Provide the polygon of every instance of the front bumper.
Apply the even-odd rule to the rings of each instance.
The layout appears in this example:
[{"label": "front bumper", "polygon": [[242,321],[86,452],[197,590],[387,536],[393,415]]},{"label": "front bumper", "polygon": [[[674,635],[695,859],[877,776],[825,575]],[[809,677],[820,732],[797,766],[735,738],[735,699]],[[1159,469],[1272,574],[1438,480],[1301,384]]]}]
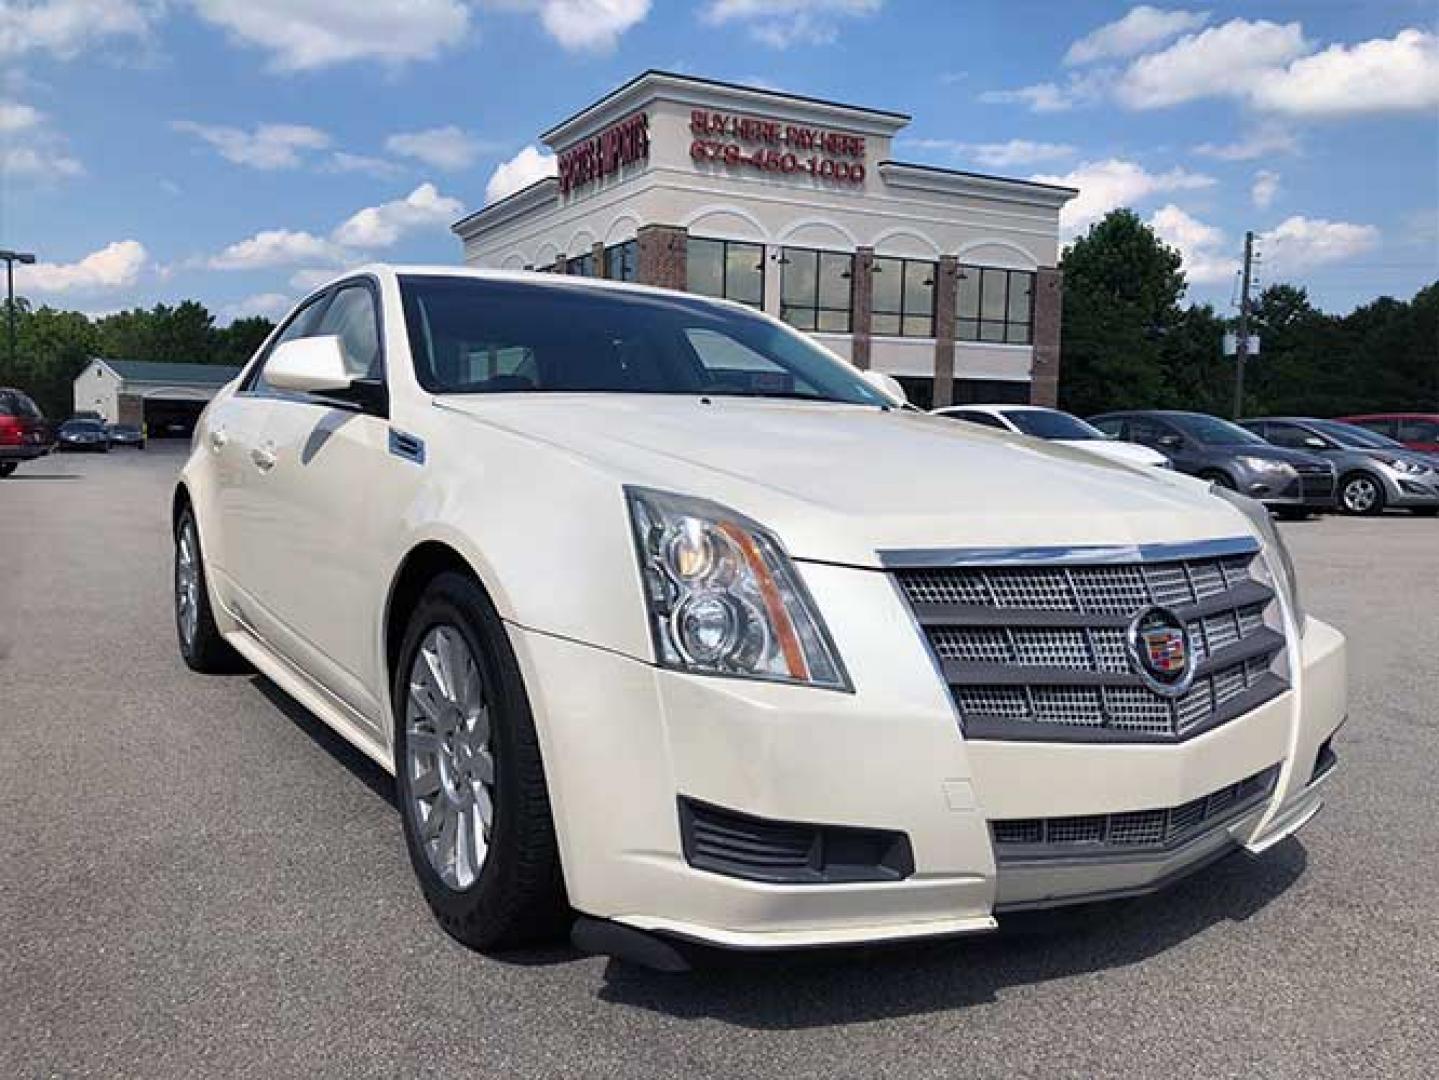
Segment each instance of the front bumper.
[{"label": "front bumper", "polygon": [[[1159,745],[965,741],[947,692],[889,579],[874,572],[802,563],[801,570],[855,681],[851,694],[756,682],[679,675],[614,653],[513,626],[509,630],[522,666],[539,730],[569,898],[579,911],[646,930],[736,948],[788,948],[908,939],[989,930],[1003,911],[1148,891],[1239,847],[1261,850],[1304,824],[1317,808],[1320,789],[1310,784],[1321,749],[1345,715],[1345,647],[1341,634],[1314,619],[1291,643],[1292,688],[1250,713],[1185,742]],[[912,870],[899,879],[772,883],[696,868],[686,858],[679,798],[769,820],[902,833],[912,854]],[[991,820],[1124,813],[1183,804],[1277,765],[1272,791],[1243,814],[1158,857],[1025,867],[1000,863],[991,836]]]},{"label": "front bumper", "polygon": [[1432,473],[1418,477],[1385,472],[1386,504],[1396,508],[1408,508],[1439,507],[1439,474]]},{"label": "front bumper", "polygon": [[1302,507],[1315,510],[1331,509],[1335,504],[1337,495],[1336,475],[1331,471],[1326,473],[1305,473],[1287,481],[1273,481],[1266,477],[1261,476],[1244,485],[1244,493],[1270,507]]}]

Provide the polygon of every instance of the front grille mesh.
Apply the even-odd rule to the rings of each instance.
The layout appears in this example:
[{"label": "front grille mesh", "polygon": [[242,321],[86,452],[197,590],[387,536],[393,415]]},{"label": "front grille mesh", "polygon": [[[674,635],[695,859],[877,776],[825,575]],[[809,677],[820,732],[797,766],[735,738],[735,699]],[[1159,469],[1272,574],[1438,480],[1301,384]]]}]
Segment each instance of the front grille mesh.
[{"label": "front grille mesh", "polygon": [[[1224,721],[1235,707],[1253,707],[1283,690],[1282,643],[1272,592],[1253,575],[1254,551],[1199,558],[1165,558],[1101,565],[1046,563],[1042,565],[896,569],[896,578],[945,674],[966,728],[974,737],[1054,737],[1067,728],[1115,739],[1162,740],[1180,738]],[[1168,609],[1183,620],[1199,672],[1187,692],[1176,698],[1156,692],[1139,679],[1125,644],[1129,621],[1154,605]]]},{"label": "front grille mesh", "polygon": [[996,820],[990,823],[999,861],[1096,856],[1171,849],[1187,842],[1260,803],[1273,792],[1279,770],[1277,765],[1194,800],[1176,806],[1104,815]]}]

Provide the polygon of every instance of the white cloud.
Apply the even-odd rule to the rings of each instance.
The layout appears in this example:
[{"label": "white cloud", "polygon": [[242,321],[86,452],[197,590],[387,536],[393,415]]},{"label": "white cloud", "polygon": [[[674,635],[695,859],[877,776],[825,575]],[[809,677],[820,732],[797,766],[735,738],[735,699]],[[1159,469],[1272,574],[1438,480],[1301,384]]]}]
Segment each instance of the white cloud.
[{"label": "white cloud", "polygon": [[1219,26],[1185,36],[1166,49],[1138,58],[1121,76],[1114,90],[1120,103],[1132,109],[1155,109],[1216,95],[1238,95],[1249,91],[1269,72],[1309,51],[1300,23],[1278,24],[1263,20],[1234,19]]},{"label": "white cloud", "polygon": [[273,170],[295,168],[302,164],[302,156],[306,151],[327,149],[332,139],[324,132],[308,125],[260,123],[251,131],[233,127],[203,124],[188,120],[176,120],[170,125],[174,130],[194,135],[216,149],[226,160],[260,170]]},{"label": "white cloud", "polygon": [[1264,262],[1271,276],[1277,273],[1287,273],[1345,260],[1374,248],[1380,240],[1379,231],[1373,226],[1308,218],[1297,215],[1286,219],[1273,229],[1262,234],[1260,239]]},{"label": "white cloud", "polygon": [[440,194],[434,184],[426,182],[417,187],[405,198],[360,210],[336,228],[332,234],[334,241],[348,247],[369,248],[393,246],[404,234],[422,228],[447,225],[464,212],[463,204],[457,199]]},{"label": "white cloud", "polygon": [[0,134],[10,135],[38,127],[43,119],[43,113],[31,106],[17,102],[0,100]]},{"label": "white cloud", "polygon": [[1251,189],[1251,195],[1254,205],[1260,209],[1266,209],[1271,206],[1280,189],[1280,177],[1278,173],[1268,170],[1261,170],[1255,174]]},{"label": "white cloud", "polygon": [[82,163],[70,154],[66,138],[49,129],[45,113],[21,102],[0,100],[0,175],[17,178],[24,177],[45,181],[73,177],[85,173]]},{"label": "white cloud", "polygon": [[839,19],[874,15],[881,7],[884,0],[710,0],[701,17],[711,24],[741,23],[756,40],[775,48],[829,44],[837,38]]},{"label": "white cloud", "polygon": [[1348,46],[1334,44],[1320,53],[1297,60],[1281,71],[1266,72],[1252,88],[1252,102],[1259,108],[1300,116],[1332,117],[1384,111],[1439,110],[1439,35],[1410,28],[1389,39],[1375,39]]},{"label": "white cloud", "polygon": [[304,268],[294,272],[289,279],[289,285],[299,292],[307,293],[317,289],[334,279],[337,275],[337,271],[333,268]]},{"label": "white cloud", "polygon": [[1168,204],[1153,213],[1149,223],[1159,237],[1180,252],[1187,281],[1192,284],[1211,284],[1230,280],[1239,265],[1239,259],[1226,253],[1227,239],[1220,229],[1200,221],[1173,204]]},{"label": "white cloud", "polygon": [[329,156],[324,166],[325,171],[340,173],[363,173],[382,178],[395,176],[405,171],[400,165],[384,159],[342,151],[336,151]]},{"label": "white cloud", "polygon": [[288,295],[276,292],[267,292],[249,296],[239,301],[221,307],[218,312],[218,321],[223,324],[232,322],[238,319],[259,316],[276,320],[290,309],[292,302]]},{"label": "white cloud", "polygon": [[1072,145],[1017,139],[999,143],[956,143],[956,151],[970,154],[981,164],[987,167],[1003,168],[1038,164],[1071,156],[1076,150]]},{"label": "white cloud", "polygon": [[1019,104],[1036,113],[1054,113],[1096,103],[1110,91],[1114,72],[1106,67],[1079,73],[1071,73],[1063,85],[1050,81],[1013,89],[990,90],[979,93],[978,100],[986,104]]},{"label": "white cloud", "polygon": [[556,175],[557,168],[555,156],[544,152],[531,145],[523,148],[512,158],[498,165],[491,174],[486,186],[485,199],[487,204],[494,202],[518,191],[545,177]]},{"label": "white cloud", "polygon": [[416,159],[433,167],[446,170],[461,170],[471,165],[480,151],[480,144],[470,135],[454,125],[420,131],[390,135],[385,142],[386,149],[395,154]]},{"label": "white cloud", "polygon": [[469,9],[459,0],[368,0],[359,3],[341,0],[192,0],[200,16],[228,30],[240,41],[270,51],[274,68],[284,71],[309,70],[357,60],[374,60],[393,65],[434,57],[441,49],[460,43],[469,30]]},{"label": "white cloud", "polygon": [[648,16],[652,0],[543,0],[540,7],[540,18],[547,32],[566,49],[604,51],[614,48],[620,36]]},{"label": "white cloud", "polygon": [[1245,161],[1285,154],[1299,153],[1299,141],[1293,133],[1272,125],[1265,125],[1250,131],[1234,142],[1224,143],[1206,143],[1197,145],[1193,148],[1195,153],[1220,160],[1233,161]]},{"label": "white cloud", "polygon": [[116,241],[72,263],[52,263],[40,262],[30,266],[16,266],[17,289],[42,293],[85,292],[122,288],[133,284],[147,264],[149,256],[143,245],[135,240]]},{"label": "white cloud", "polygon": [[339,245],[306,231],[273,229],[261,231],[250,237],[229,246],[208,261],[210,268],[246,270],[291,265],[304,262],[322,262],[334,264],[345,261],[350,255]]},{"label": "white cloud", "polygon": [[149,36],[163,4],[151,0],[7,0],[0,8],[0,56],[20,56],[30,52],[47,52],[61,59],[72,58],[87,48],[107,38],[145,39]]},{"label": "white cloud", "polygon": [[1131,9],[1124,17],[1101,27],[1072,43],[1064,58],[1064,62],[1071,65],[1092,63],[1096,60],[1134,56],[1176,36],[1203,26],[1209,20],[1209,13],[1178,10],[1167,11],[1141,4]]},{"label": "white cloud", "polygon": [[1079,188],[1079,194],[1062,208],[1060,216],[1061,228],[1068,234],[1078,233],[1116,207],[1135,205],[1154,195],[1178,191],[1202,189],[1215,184],[1212,177],[1178,168],[1155,174],[1137,163],[1116,159],[1083,163],[1065,175],[1033,175],[1035,181]]}]

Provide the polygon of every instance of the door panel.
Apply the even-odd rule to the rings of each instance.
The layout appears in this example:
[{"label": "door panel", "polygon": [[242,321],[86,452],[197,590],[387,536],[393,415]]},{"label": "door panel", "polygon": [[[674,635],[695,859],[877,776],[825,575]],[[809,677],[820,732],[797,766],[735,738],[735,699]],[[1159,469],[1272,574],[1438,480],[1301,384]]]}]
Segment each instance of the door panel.
[{"label": "door panel", "polygon": [[214,402],[208,413],[201,439],[202,449],[212,460],[215,491],[212,505],[216,515],[203,538],[206,561],[225,606],[245,618],[242,595],[254,571],[250,564],[257,537],[257,515],[263,512],[256,500],[252,454],[259,445],[266,425],[267,399],[238,393]]},{"label": "door panel", "polygon": [[372,725],[379,726],[386,679],[379,658],[380,624],[391,555],[387,526],[403,503],[405,481],[413,482],[414,466],[388,453],[389,426],[386,420],[344,409],[296,401],[275,401],[262,443],[275,462],[263,479],[265,515],[260,597],[265,609],[266,635],[278,649]]}]

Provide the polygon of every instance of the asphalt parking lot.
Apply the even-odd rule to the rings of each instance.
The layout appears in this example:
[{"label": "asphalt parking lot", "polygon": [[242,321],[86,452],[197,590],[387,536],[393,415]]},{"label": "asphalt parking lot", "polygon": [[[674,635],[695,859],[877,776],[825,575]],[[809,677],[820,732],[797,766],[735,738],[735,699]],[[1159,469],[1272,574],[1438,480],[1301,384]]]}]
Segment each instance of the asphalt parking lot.
[{"label": "asphalt parking lot", "polygon": [[1311,611],[1343,628],[1351,642],[1351,719],[1338,741],[1341,767],[1324,814],[1261,861],[1234,858],[1156,898],[1027,922],[997,937],[903,948],[726,961],[687,976],[661,976],[561,949],[495,960],[456,946],[432,922],[410,875],[388,778],[257,676],[191,676],[175,652],[169,597],[168,495],[182,447],[146,450],[46,458],[0,486],[0,1076],[817,1076],[1431,1076],[1439,1056],[1439,832],[1435,776],[1439,741],[1439,521],[1399,515],[1286,524]]}]

